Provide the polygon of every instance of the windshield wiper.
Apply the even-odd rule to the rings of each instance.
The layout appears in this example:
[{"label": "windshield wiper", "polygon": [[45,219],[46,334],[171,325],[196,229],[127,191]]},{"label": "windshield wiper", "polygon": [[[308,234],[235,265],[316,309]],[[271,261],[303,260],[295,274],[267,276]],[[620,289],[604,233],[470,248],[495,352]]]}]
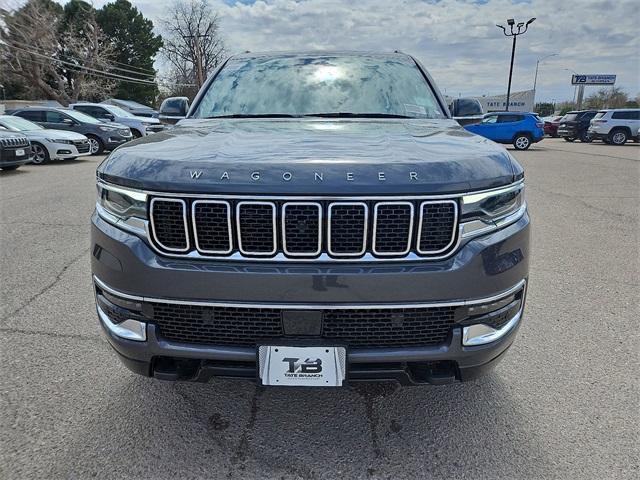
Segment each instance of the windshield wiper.
[{"label": "windshield wiper", "polygon": [[276,113],[272,114],[236,114],[222,115],[203,117],[207,119],[230,118],[294,118],[299,117],[298,115],[288,114],[283,114]]},{"label": "windshield wiper", "polygon": [[305,114],[304,117],[315,117],[338,118],[401,118],[405,119],[414,118],[408,116],[395,114],[377,113],[363,113],[341,112],[333,112],[329,113],[321,113]]}]

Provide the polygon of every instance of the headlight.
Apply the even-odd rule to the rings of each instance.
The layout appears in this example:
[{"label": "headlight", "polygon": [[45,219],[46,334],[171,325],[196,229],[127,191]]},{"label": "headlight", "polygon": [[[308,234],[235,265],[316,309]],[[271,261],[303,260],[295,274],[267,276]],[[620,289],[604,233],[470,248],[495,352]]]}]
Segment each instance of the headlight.
[{"label": "headlight", "polygon": [[53,143],[64,144],[73,144],[73,141],[64,139],[53,139],[47,138],[46,140],[49,142]]},{"label": "headlight", "polygon": [[143,234],[146,232],[147,210],[147,194],[134,190],[98,183],[98,196],[96,206],[96,210],[101,217],[113,224],[135,233]]},{"label": "headlight", "polygon": [[102,131],[109,132],[113,132],[117,130],[117,128],[102,126],[98,126],[98,128]]},{"label": "headlight", "polygon": [[463,237],[473,236],[486,233],[508,225],[516,221],[524,215],[526,208],[524,183],[520,182],[504,188],[462,196],[461,202],[461,222],[463,229]]}]

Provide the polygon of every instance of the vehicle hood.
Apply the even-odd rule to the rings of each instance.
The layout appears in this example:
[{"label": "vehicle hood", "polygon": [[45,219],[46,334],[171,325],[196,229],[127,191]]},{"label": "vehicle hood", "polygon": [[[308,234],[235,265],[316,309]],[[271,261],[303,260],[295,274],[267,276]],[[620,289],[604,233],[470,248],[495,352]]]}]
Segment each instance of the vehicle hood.
[{"label": "vehicle hood", "polygon": [[34,130],[22,132],[31,140],[44,139],[59,139],[76,141],[77,140],[84,140],[88,138],[81,134],[75,132],[62,130],[52,129],[41,129],[37,130]]},{"label": "vehicle hood", "polygon": [[149,117],[135,116],[134,118],[136,121],[143,122],[151,124],[160,124],[160,122],[157,118]]},{"label": "vehicle hood", "polygon": [[98,125],[99,126],[103,126],[112,127],[115,129],[127,129],[130,127],[129,126],[119,122],[103,121],[101,119],[102,124]]},{"label": "vehicle hood", "polygon": [[523,171],[502,146],[463,130],[454,120],[373,120],[275,119],[225,120],[183,120],[175,128],[130,142],[117,148],[98,168],[98,177],[113,183],[147,190],[204,193],[283,194],[361,194],[365,195],[451,193],[495,187],[510,183]]}]

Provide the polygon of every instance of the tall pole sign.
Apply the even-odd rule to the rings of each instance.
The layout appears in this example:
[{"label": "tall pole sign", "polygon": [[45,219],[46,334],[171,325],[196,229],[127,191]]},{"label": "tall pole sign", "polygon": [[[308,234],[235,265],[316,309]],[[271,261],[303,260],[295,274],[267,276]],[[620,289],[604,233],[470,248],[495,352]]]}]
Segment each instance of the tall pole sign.
[{"label": "tall pole sign", "polygon": [[573,74],[571,83],[578,86],[577,104],[577,108],[581,109],[584,96],[584,86],[593,86],[614,85],[616,80],[616,74]]}]

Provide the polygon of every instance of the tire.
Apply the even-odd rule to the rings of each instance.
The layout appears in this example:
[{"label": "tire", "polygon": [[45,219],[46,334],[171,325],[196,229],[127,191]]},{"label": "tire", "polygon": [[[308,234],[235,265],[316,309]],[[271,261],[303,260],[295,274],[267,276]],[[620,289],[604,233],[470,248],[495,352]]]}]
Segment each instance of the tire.
[{"label": "tire", "polygon": [[575,137],[563,137],[564,140],[568,142],[573,142],[575,141]]},{"label": "tire", "polygon": [[142,137],[142,133],[136,129],[133,129],[132,127],[131,131],[134,139],[140,138]]},{"label": "tire", "polygon": [[31,163],[37,165],[42,165],[48,163],[50,160],[50,156],[48,150],[41,144],[36,142],[32,142],[32,146],[34,157]]},{"label": "tire", "polygon": [[531,145],[532,144],[530,136],[527,134],[519,134],[514,138],[513,143],[514,147],[518,150],[527,150]]},{"label": "tire", "polygon": [[101,140],[97,137],[93,135],[87,135],[90,145],[90,149],[91,155],[97,155],[101,154],[104,150],[104,146]]},{"label": "tire", "polygon": [[617,129],[619,130],[614,130],[610,133],[608,138],[611,144],[616,145],[623,145],[627,142],[628,138],[628,135],[626,131],[621,129]]},{"label": "tire", "polygon": [[10,166],[0,167],[0,170],[5,171],[11,171],[15,170],[19,168],[19,165],[14,165],[16,166]]},{"label": "tire", "polygon": [[580,134],[580,141],[583,143],[591,143],[593,140],[586,130]]}]

